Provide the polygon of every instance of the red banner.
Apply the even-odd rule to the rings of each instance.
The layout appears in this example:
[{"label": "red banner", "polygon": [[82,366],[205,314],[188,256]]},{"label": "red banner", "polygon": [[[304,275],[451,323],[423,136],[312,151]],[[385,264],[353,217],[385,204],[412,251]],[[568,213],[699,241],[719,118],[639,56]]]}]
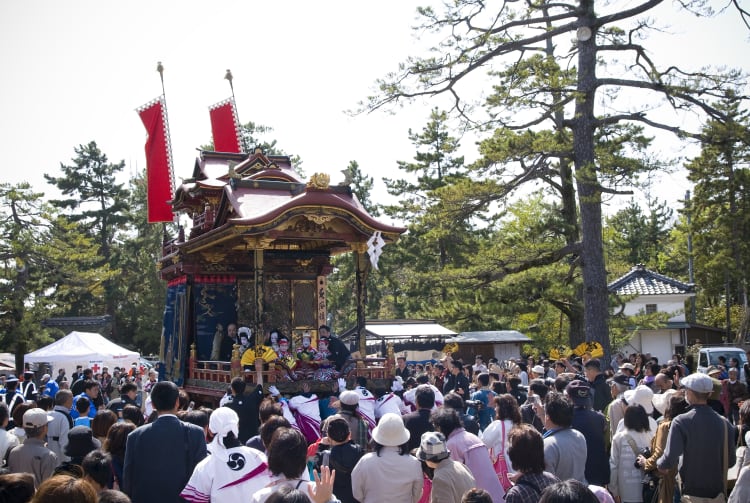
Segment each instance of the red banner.
[{"label": "red banner", "polygon": [[174,218],[171,205],[169,203],[173,198],[173,170],[169,132],[164,97],[162,96],[141,107],[137,111],[148,133],[145,149],[147,166],[147,206],[149,223],[160,222],[171,222]]},{"label": "red banner", "polygon": [[209,109],[215,152],[221,152],[242,153],[239,122],[235,104],[232,99],[228,99],[209,107]]}]

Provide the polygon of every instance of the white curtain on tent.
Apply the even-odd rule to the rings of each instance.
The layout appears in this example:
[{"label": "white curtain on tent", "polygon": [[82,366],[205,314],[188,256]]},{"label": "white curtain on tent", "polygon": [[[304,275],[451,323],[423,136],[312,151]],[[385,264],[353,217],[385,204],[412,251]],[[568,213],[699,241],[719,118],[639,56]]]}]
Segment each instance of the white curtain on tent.
[{"label": "white curtain on tent", "polygon": [[[64,368],[69,379],[76,366],[80,364],[84,368],[93,368],[95,373],[102,371],[100,367],[107,366],[111,374],[114,367],[129,367],[132,362],[138,361],[140,357],[139,353],[117,345],[98,333],[78,332],[74,331],[49,345],[25,355],[25,362],[32,363],[49,363],[54,370]],[[56,377],[56,372],[52,377]]]}]

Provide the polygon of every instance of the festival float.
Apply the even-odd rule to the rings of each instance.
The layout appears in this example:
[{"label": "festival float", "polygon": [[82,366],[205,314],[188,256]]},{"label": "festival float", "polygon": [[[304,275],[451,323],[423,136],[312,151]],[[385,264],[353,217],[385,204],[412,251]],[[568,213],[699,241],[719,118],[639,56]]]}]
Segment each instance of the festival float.
[{"label": "festival float", "polygon": [[[242,153],[237,116],[232,99],[210,108],[215,151],[200,151],[191,175],[176,187],[168,200],[170,222],[174,215],[185,215],[191,223],[180,226],[176,236],[165,234],[157,272],[168,285],[161,341],[160,356],[165,365],[165,378],[175,382],[200,400],[216,402],[225,392],[232,378],[243,375],[250,384],[262,379],[264,386],[274,385],[283,393],[296,394],[306,382],[315,392],[330,390],[338,377],[364,376],[371,380],[384,380],[393,375],[392,357],[366,358],[365,333],[366,277],[384,246],[396,242],[405,229],[384,224],[368,214],[351,189],[349,177],[337,185],[331,185],[328,173],[315,173],[305,182],[294,170],[289,156],[268,155],[257,147],[250,153]],[[333,268],[331,258],[343,253],[354,253],[356,262],[357,330],[359,337],[349,362],[327,373],[317,371],[332,365],[324,358],[315,359],[314,350],[320,343],[318,328],[327,323],[326,281]],[[169,144],[165,105],[161,98],[138,110],[150,135],[146,146],[150,186],[153,166],[161,161],[149,158],[149,145]],[[266,346],[278,346],[279,340],[270,341],[271,334],[287,338],[288,346],[272,360],[248,359],[248,355],[261,357]],[[164,200],[165,192],[153,196],[149,191],[149,212]],[[171,157],[167,150],[166,162],[171,175]]]}]

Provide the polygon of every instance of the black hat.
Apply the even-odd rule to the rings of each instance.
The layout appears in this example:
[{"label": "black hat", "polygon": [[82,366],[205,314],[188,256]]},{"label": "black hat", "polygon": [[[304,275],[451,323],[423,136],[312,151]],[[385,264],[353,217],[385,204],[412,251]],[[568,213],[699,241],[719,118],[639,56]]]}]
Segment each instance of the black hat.
[{"label": "black hat", "polygon": [[19,379],[13,374],[9,374],[5,380],[6,384],[8,383],[19,382]]},{"label": "black hat", "polygon": [[74,458],[81,458],[90,452],[101,447],[101,443],[98,439],[94,438],[91,428],[84,426],[76,426],[68,431],[68,443],[64,451],[65,455]]},{"label": "black hat", "polygon": [[568,396],[572,401],[576,405],[582,406],[587,404],[591,397],[591,389],[588,383],[580,380],[573,380],[566,386],[565,391]]},{"label": "black hat", "polygon": [[612,377],[607,380],[608,383],[615,383],[620,385],[629,386],[630,384],[629,377],[625,374],[621,372],[618,372]]}]

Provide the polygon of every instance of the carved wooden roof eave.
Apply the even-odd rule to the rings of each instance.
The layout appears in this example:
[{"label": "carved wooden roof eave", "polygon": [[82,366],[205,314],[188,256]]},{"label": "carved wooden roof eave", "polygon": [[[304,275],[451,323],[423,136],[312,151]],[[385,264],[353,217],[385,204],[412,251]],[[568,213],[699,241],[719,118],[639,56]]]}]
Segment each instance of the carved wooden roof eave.
[{"label": "carved wooden roof eave", "polygon": [[[272,241],[284,238],[285,232],[282,226],[298,216],[309,216],[313,218],[322,214],[323,208],[315,207],[313,211],[308,211],[312,208],[301,208],[297,207],[286,212],[274,219],[262,225],[246,225],[238,219],[230,219],[225,223],[187,241],[179,245],[180,250],[185,253],[194,253],[201,250],[224,243],[240,236],[261,238],[266,235]],[[330,217],[342,219],[355,231],[352,235],[342,236],[342,240],[351,241],[348,245],[352,247],[352,243],[364,244],[374,232],[378,230],[367,225],[354,215],[339,208],[327,208],[325,214]],[[391,231],[381,229],[381,235],[386,243],[391,244],[396,242],[405,229],[393,227]],[[337,253],[343,253],[340,246],[334,245],[338,240],[326,239],[332,243],[332,249],[336,249]],[[290,239],[305,240],[298,237],[294,237]],[[317,239],[313,236],[311,240]]]},{"label": "carved wooden roof eave", "polygon": [[[365,209],[354,199],[348,187],[332,187],[327,190],[313,190],[307,187],[304,192],[275,206],[268,209],[265,213],[245,218],[238,216],[236,219],[238,224],[250,226],[262,225],[281,217],[285,213],[300,208],[307,208],[311,214],[329,210],[342,212],[351,215],[359,222],[363,232],[370,235],[377,230],[383,233],[396,233],[401,234],[405,232],[406,228],[393,226],[380,222],[367,213]],[[237,207],[237,213],[241,213],[241,208]]]},{"label": "carved wooden roof eave", "polygon": [[216,201],[220,198],[221,188],[212,189],[203,187],[195,187],[190,190],[186,190],[182,187],[178,187],[174,198],[171,202],[174,212],[185,212],[189,214],[196,212],[200,212],[204,209],[206,202]]},{"label": "carved wooden roof eave", "polygon": [[243,180],[265,171],[274,171],[287,172],[284,178],[292,182],[298,182],[302,181],[294,173],[290,157],[286,155],[274,155],[266,154],[257,146],[253,153],[248,155],[247,157],[234,167],[235,171],[242,176]]},{"label": "carved wooden roof eave", "polygon": [[383,239],[388,243],[392,243],[398,240],[399,236],[405,232],[406,228],[392,226],[384,224],[376,220],[366,213],[359,214],[349,209],[335,206],[323,205],[286,205],[281,207],[281,211],[272,212],[264,217],[270,217],[263,221],[259,219],[244,219],[240,218],[230,219],[229,222],[265,232],[297,216],[304,215],[313,220],[321,216],[328,216],[341,219],[348,223],[366,241],[377,231],[381,232]]}]

